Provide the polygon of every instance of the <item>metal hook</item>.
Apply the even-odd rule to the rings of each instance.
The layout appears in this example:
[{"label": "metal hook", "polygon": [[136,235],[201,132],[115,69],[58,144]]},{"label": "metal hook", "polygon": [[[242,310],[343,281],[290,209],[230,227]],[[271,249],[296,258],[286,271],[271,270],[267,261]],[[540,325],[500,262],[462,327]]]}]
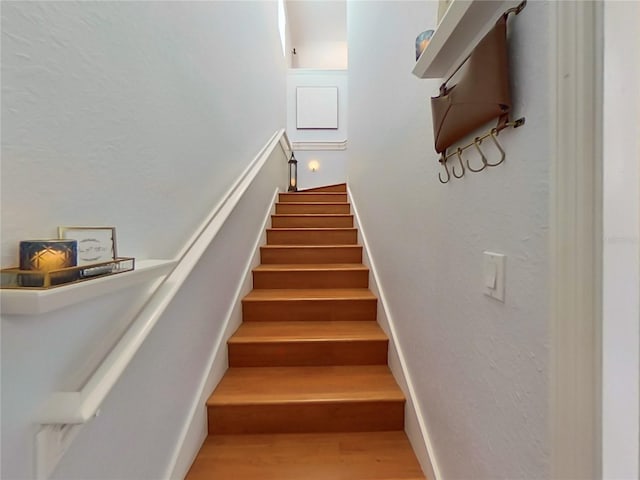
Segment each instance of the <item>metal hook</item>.
[{"label": "metal hook", "polygon": [[527,3],[527,0],[523,0],[520,4],[515,7],[508,9],[505,13],[506,17],[507,16],[511,13],[515,13],[517,15],[524,9]]},{"label": "metal hook", "polygon": [[476,173],[483,171],[488,165],[488,161],[483,152],[482,151],[479,146],[482,142],[482,139],[478,137],[477,136],[474,140],[473,144],[477,150],[480,156],[483,163],[483,166],[479,169],[474,169],[471,167],[468,159],[466,160],[467,166],[468,169],[473,172]]},{"label": "metal hook", "polygon": [[490,137],[493,141],[499,151],[500,151],[501,157],[500,161],[494,164],[487,162],[487,166],[493,167],[497,166],[504,162],[506,158],[506,154],[504,150],[501,146],[497,139],[497,136],[498,132],[496,128],[493,128],[490,133]]},{"label": "metal hook", "polygon": [[447,166],[446,160],[446,156],[443,154],[440,160],[440,162],[443,166],[445,170],[446,174],[446,180],[443,181],[440,171],[438,174],[439,181],[444,184],[448,183],[450,181],[451,177],[450,173]]},{"label": "metal hook", "polygon": [[455,178],[461,178],[463,177],[465,173],[465,169],[464,164],[462,158],[462,150],[459,146],[456,153],[460,164],[460,165],[462,172],[460,175],[457,174],[455,169],[456,167],[455,165],[453,166],[452,171]]}]

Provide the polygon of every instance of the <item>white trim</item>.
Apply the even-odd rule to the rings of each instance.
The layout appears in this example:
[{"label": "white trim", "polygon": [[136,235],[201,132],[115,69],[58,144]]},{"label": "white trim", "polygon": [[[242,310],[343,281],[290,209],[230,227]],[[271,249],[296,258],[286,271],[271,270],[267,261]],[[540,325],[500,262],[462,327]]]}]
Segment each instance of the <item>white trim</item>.
[{"label": "white trim", "polygon": [[[220,374],[214,369],[216,360],[229,337],[232,333],[230,327],[232,319],[237,313],[240,317],[241,300],[251,288],[252,276],[252,269],[259,263],[260,247],[265,241],[266,231],[280,189],[276,188],[259,230],[250,255],[245,265],[242,278],[238,285],[229,309],[223,321],[219,336],[214,343],[211,355],[207,363],[207,368],[198,388],[199,393],[192,404],[188,416],[167,469],[167,473],[163,478],[183,479],[194,461],[199,450],[207,435],[207,426],[206,409],[204,417],[196,415],[199,410],[205,409],[205,404],[213,389],[220,379]],[[227,363],[223,366],[226,370]],[[227,360],[226,355],[223,360]]]},{"label": "white trim", "polygon": [[[360,219],[356,203],[350,188],[347,186],[348,195],[353,210],[354,220],[362,242],[364,255],[363,262],[371,269],[371,282],[370,289],[379,297],[378,321],[386,331],[394,347],[389,349],[389,365],[396,379],[404,391],[407,398],[405,414],[405,428],[414,450],[427,478],[431,480],[441,480],[442,478],[438,467],[432,442],[427,429],[425,420],[419,406],[418,400],[406,362],[402,347],[399,342],[393,318],[374,262],[371,256],[366,234]],[[420,434],[417,439],[413,433]]]},{"label": "white trim", "polygon": [[294,151],[342,151],[347,149],[347,141],[346,139],[342,141],[334,141],[312,142],[293,142],[292,144]]},{"label": "white trim", "polygon": [[288,160],[290,157],[291,152],[292,154],[293,149],[292,145],[287,135],[282,135],[280,139],[280,143],[281,147],[285,153]]},{"label": "white trim", "polygon": [[550,347],[550,418],[551,478],[576,479],[601,479],[601,319],[602,249],[601,243],[602,223],[602,128],[602,45],[598,40],[602,25],[601,5],[597,2],[552,2],[550,7],[552,40],[549,48],[551,77],[551,129],[552,139],[550,221],[551,282]]}]

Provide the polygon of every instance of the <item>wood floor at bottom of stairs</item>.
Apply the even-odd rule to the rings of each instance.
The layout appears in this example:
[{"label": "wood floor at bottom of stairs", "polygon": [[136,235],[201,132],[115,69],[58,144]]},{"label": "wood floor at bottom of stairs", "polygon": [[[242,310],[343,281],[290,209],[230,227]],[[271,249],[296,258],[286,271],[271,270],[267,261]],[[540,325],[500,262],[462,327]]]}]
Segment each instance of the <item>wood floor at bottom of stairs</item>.
[{"label": "wood floor at bottom of stairs", "polygon": [[404,431],[384,432],[317,433],[287,434],[226,435],[210,435],[206,440],[185,480],[384,480],[412,480],[425,479]]}]

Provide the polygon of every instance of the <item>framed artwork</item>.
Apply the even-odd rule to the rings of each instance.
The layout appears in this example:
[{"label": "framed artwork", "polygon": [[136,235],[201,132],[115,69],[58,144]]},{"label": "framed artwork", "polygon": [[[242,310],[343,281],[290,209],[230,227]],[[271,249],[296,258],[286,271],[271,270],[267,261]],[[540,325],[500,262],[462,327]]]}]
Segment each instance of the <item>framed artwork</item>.
[{"label": "framed artwork", "polygon": [[297,87],[296,92],[296,129],[338,129],[338,87],[334,86],[329,86],[325,87]]},{"label": "framed artwork", "polygon": [[114,260],[117,256],[115,227],[61,227],[58,227],[58,236],[62,239],[72,239],[77,241],[78,265],[86,265]]}]

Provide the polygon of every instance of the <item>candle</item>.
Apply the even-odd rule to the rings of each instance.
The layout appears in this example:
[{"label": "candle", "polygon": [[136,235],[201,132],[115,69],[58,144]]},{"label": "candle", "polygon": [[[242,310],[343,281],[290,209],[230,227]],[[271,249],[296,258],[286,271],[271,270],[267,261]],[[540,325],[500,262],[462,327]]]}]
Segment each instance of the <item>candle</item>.
[{"label": "candle", "polygon": [[49,272],[77,266],[77,240],[55,239],[53,240],[33,240],[20,242],[20,270],[25,270],[37,272],[32,274],[28,273],[22,273],[19,278],[19,285],[25,287],[45,287],[77,280],[77,272],[61,272],[51,276]]},{"label": "candle", "polygon": [[20,241],[20,270],[34,270],[47,272],[75,266],[77,265],[77,241],[73,240],[36,240],[32,241]]}]

